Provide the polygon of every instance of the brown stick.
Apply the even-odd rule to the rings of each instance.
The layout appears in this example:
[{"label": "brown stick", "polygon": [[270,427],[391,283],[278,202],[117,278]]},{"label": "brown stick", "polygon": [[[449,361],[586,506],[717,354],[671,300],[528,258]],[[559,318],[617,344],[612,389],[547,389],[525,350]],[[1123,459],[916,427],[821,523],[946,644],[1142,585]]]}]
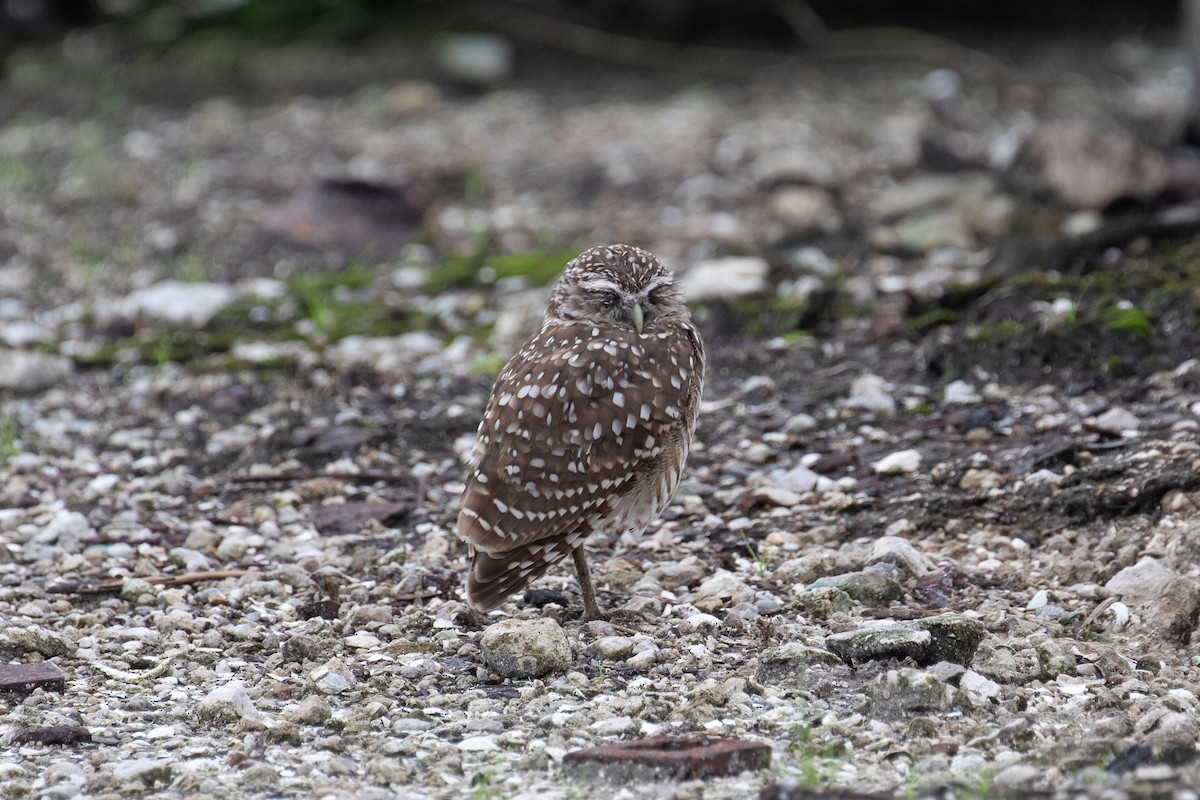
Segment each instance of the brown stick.
[{"label": "brown stick", "polygon": [[414,479],[410,476],[392,473],[370,472],[359,473],[347,472],[293,472],[259,475],[242,475],[232,476],[226,480],[231,484],[270,483],[292,483],[325,478],[357,483],[370,482],[382,482],[392,484],[408,483]]},{"label": "brown stick", "polygon": [[165,586],[176,586],[212,580],[242,577],[251,570],[239,569],[237,570],[211,571],[188,573],[172,576],[152,576],[148,577],[134,576],[103,581],[99,583],[87,586],[78,583],[70,584],[59,584],[48,588],[47,591],[55,593],[69,593],[85,595],[103,594],[119,591],[127,579],[139,578],[151,584]]}]

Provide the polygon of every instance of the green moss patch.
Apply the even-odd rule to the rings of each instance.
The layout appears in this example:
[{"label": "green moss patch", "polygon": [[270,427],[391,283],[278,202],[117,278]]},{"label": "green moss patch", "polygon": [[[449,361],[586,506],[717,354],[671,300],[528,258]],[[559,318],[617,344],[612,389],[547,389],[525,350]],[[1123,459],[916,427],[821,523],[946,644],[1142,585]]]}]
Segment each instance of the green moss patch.
[{"label": "green moss patch", "polygon": [[426,284],[429,290],[435,292],[447,289],[490,285],[503,278],[522,277],[532,286],[546,285],[558,277],[567,263],[577,254],[573,251],[562,251],[551,253],[532,251],[521,253],[461,256],[449,256],[428,274]]},{"label": "green moss patch", "polygon": [[[203,329],[195,330],[151,326],[137,330],[129,336],[104,338],[106,332],[98,331],[95,337],[103,342],[89,352],[73,356],[78,366],[85,367],[107,367],[118,363],[133,364],[192,363],[227,354],[238,342],[267,342],[306,341],[318,346],[333,343],[351,335],[374,337],[393,336],[430,326],[430,320],[420,311],[393,307],[373,299],[375,276],[364,268],[352,267],[340,272],[298,276],[288,282],[288,295],[274,300],[244,299],[221,311]],[[290,362],[284,359],[249,365],[258,370],[275,370],[286,367]]]},{"label": "green moss patch", "polygon": [[[1081,263],[1084,274],[1026,272],[997,281],[966,307],[954,311],[963,334],[937,342],[930,368],[946,378],[968,376],[975,367],[1012,379],[1056,382],[1091,381],[1099,376],[1122,377],[1167,369],[1193,356],[1200,344],[1200,248],[1194,245],[1126,260],[1113,268]],[[918,332],[948,310],[938,307],[925,314],[921,326],[910,324]]]}]

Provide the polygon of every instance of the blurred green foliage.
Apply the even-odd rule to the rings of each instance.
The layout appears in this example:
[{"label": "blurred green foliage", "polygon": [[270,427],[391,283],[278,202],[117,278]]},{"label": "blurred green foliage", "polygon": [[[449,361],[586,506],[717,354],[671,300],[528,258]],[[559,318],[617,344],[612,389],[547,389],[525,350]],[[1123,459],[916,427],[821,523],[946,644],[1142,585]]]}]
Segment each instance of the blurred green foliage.
[{"label": "blurred green foliage", "polygon": [[434,291],[474,285],[487,285],[503,278],[524,277],[530,285],[539,286],[549,283],[558,277],[565,266],[577,253],[573,251],[550,252],[530,251],[520,253],[456,256],[447,257],[441,265],[429,273],[426,283],[429,290]]},{"label": "blurred green foliage", "polygon": [[307,36],[347,39],[362,38],[385,28],[423,29],[431,19],[435,25],[450,20],[455,7],[450,4],[413,2],[388,2],[384,0],[242,0],[238,2],[220,2],[185,8],[173,0],[145,0],[126,15],[122,20],[146,39],[161,41],[170,39],[197,28],[222,28],[256,40],[281,41]]},{"label": "blurred green foliage", "polygon": [[321,33],[337,37],[352,38],[370,33],[376,12],[374,6],[385,5],[373,3],[368,0],[256,0],[242,4],[232,13],[231,20],[237,28],[246,34],[260,38],[286,38],[304,33]]}]

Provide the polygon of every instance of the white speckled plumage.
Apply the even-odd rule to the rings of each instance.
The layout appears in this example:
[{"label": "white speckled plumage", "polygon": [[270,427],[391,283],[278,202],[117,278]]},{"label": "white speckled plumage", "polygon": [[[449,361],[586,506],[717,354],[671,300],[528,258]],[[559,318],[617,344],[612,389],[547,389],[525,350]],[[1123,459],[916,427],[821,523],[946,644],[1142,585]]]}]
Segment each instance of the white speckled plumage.
[{"label": "white speckled plumage", "polygon": [[[497,379],[481,422],[466,481],[456,530],[472,546],[472,564],[467,583],[468,600],[479,609],[492,609],[577,549],[593,532],[618,533],[642,530],[663,510],[680,477],[696,423],[704,377],[704,348],[671,274],[648,252],[625,244],[589,249],[568,264],[557,285],[541,327],[508,362]],[[587,607],[591,590],[580,550],[575,559]]]}]

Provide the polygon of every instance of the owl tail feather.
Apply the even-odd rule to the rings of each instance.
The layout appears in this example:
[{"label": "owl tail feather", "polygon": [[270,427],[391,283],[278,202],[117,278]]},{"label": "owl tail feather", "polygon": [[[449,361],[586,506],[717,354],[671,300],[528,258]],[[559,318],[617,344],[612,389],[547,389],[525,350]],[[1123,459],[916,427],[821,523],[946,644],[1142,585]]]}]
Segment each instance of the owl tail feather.
[{"label": "owl tail feather", "polygon": [[541,576],[552,566],[571,554],[572,548],[568,541],[562,539],[555,541],[536,541],[513,550],[491,553],[475,550],[467,583],[467,595],[469,604],[480,611],[488,611],[500,605],[513,595]]}]

